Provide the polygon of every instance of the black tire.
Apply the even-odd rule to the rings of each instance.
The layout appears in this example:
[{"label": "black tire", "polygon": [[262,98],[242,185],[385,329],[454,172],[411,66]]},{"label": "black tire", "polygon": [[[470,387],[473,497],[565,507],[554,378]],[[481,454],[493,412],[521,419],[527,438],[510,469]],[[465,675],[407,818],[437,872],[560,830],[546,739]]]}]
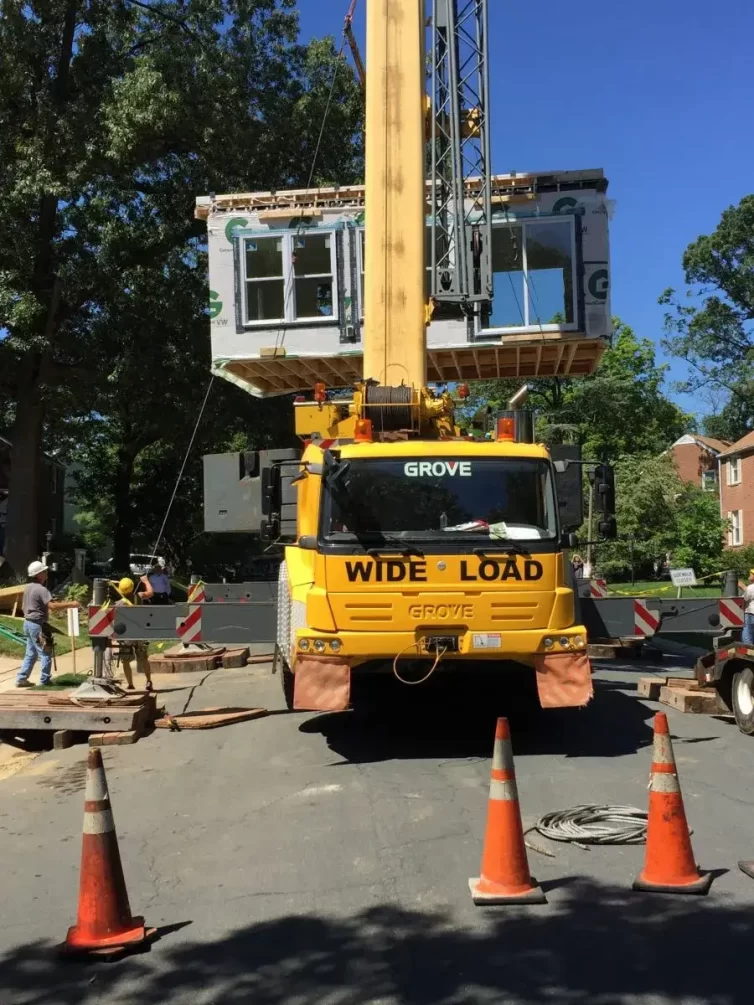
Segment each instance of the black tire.
[{"label": "black tire", "polygon": [[740,730],[747,735],[754,735],[754,671],[749,667],[745,667],[733,675],[732,692],[732,706],[736,722]]},{"label": "black tire", "polygon": [[286,708],[292,712],[294,709],[294,688],[295,678],[294,674],[288,667],[283,664],[281,671],[281,679],[282,687]]}]

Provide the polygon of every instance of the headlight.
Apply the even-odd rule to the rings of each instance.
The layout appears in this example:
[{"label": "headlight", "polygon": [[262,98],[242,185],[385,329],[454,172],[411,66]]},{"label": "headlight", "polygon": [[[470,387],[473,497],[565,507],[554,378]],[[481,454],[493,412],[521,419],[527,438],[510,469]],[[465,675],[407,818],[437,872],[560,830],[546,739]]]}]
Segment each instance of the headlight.
[{"label": "headlight", "polygon": [[545,637],[542,642],[543,647],[549,649],[554,646],[554,639],[550,637]]},{"label": "headlight", "polygon": [[571,641],[568,637],[562,637],[559,639],[559,643],[562,648],[569,648]]},{"label": "headlight", "polygon": [[337,639],[332,639],[329,644],[332,651],[337,652],[341,649],[342,645],[341,641]]},{"label": "headlight", "polygon": [[314,640],[314,647],[315,651],[319,653],[324,652],[326,647],[326,643],[320,639]]},{"label": "headlight", "polygon": [[304,651],[309,650],[310,646],[310,640],[305,638],[300,640],[299,644],[299,648]]},{"label": "headlight", "polygon": [[586,641],[584,637],[579,635],[573,639],[574,645],[578,648],[584,648],[586,644]]}]

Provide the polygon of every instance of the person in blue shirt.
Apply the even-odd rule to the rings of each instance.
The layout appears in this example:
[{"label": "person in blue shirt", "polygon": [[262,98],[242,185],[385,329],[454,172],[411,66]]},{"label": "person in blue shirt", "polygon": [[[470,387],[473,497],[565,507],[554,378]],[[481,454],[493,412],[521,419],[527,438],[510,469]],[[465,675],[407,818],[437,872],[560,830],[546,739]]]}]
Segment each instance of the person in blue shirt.
[{"label": "person in blue shirt", "polygon": [[151,604],[166,605],[171,604],[171,586],[169,577],[164,563],[156,560],[148,574],[148,580],[153,592],[153,596],[150,601]]}]

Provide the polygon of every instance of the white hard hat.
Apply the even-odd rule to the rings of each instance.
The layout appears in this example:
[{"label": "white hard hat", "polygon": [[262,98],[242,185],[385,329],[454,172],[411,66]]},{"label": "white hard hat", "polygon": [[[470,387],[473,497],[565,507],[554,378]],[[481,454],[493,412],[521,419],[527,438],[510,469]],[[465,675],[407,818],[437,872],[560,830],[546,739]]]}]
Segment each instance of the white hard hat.
[{"label": "white hard hat", "polygon": [[48,567],[41,561],[33,561],[28,567],[27,573],[30,578],[33,578],[44,572],[48,571]]}]

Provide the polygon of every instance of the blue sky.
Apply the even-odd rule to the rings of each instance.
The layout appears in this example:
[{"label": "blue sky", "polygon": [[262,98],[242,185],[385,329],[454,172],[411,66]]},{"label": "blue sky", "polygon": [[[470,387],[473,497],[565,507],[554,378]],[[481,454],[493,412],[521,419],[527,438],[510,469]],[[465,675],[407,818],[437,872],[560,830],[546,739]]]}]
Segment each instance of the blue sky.
[{"label": "blue sky", "polygon": [[[619,0],[585,7],[544,0],[535,5],[491,0],[493,165],[496,172],[603,167],[610,182],[609,195],[617,205],[611,228],[612,309],[641,334],[660,342],[663,311],[656,300],[666,286],[682,286],[681,256],[689,241],[714,229],[723,210],[754,190],[754,4],[747,0]],[[303,36],[340,33],[349,0],[299,0]],[[685,409],[700,413],[711,410],[699,399],[677,398]],[[359,0],[358,35],[363,39],[364,0]],[[674,377],[683,377],[683,367],[669,359]]]}]

